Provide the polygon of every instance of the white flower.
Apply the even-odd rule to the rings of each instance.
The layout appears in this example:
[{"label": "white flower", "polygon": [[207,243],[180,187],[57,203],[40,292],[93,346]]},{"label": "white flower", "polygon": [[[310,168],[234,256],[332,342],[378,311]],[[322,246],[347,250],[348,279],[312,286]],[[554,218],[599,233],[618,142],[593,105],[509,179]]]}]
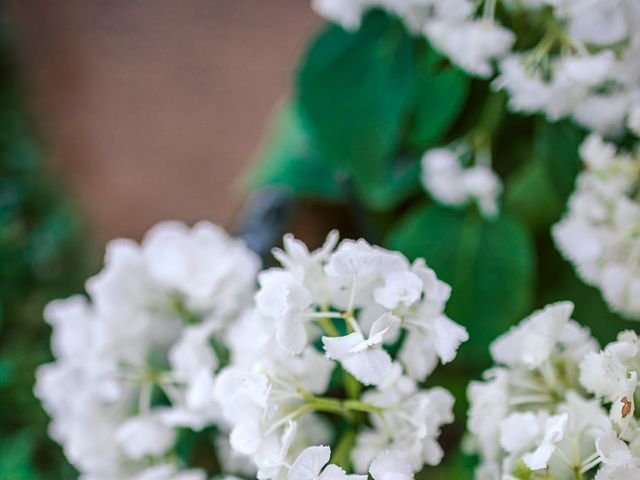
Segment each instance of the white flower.
[{"label": "white flower", "polygon": [[[536,311],[516,326],[511,328],[509,332],[496,339],[490,346],[492,356],[496,362],[510,366],[523,366],[529,369],[537,368],[547,361],[558,344],[565,344],[565,347],[572,347],[573,339],[571,335],[572,323],[570,318],[574,305],[570,302],[560,302],[546,306],[543,310]],[[582,342],[575,346],[580,347]]]},{"label": "white flower", "polygon": [[215,371],[221,363],[211,341],[221,342],[230,321],[241,315],[254,293],[257,257],[242,244],[211,224],[202,223],[191,229],[175,221],[158,225],[147,235],[142,247],[129,240],[115,240],[108,245],[103,270],[87,281],[88,300],[78,296],[48,304],[44,314],[54,329],[52,340],[56,362],[38,368],[35,392],[52,418],[51,435],[63,445],[66,455],[84,478],[129,478],[187,480],[203,478],[204,472],[181,469],[165,460],[174,451],[178,426],[198,430],[218,423],[220,407],[214,399]]},{"label": "white flower", "polygon": [[[364,473],[375,456],[383,450],[407,450],[413,473],[427,463],[436,465],[444,454],[437,442],[442,424],[451,422],[453,397],[442,389],[421,390],[404,372],[403,365],[395,361],[385,348],[384,343],[404,342],[400,330],[415,330],[414,347],[426,358],[440,358],[444,362],[452,360],[461,341],[467,339],[466,331],[449,319],[441,319],[450,290],[420,259],[412,265],[402,254],[371,245],[363,240],[344,240],[336,246],[337,232],[331,232],[322,248],[313,252],[291,236],[285,236],[283,250],[275,249],[274,254],[282,266],[260,273],[255,312],[243,315],[229,330],[227,337],[233,363],[217,374],[214,395],[231,430],[230,443],[233,449],[251,457],[261,480],[282,479],[285,470],[305,448],[323,442],[316,433],[325,429],[318,411],[329,415],[344,412],[377,412],[371,418],[372,427],[358,432],[359,452],[352,455],[359,473]],[[313,466],[310,477],[344,478],[345,473],[321,462]],[[324,450],[310,450],[299,459],[306,465]],[[365,445],[359,440],[367,437],[381,439],[380,449]],[[287,424],[293,421],[298,425],[296,434],[287,434]],[[397,435],[388,437],[388,425],[396,425]],[[333,397],[338,389],[344,389],[343,395]],[[289,475],[298,475],[292,467]],[[328,391],[330,378],[333,390]]]},{"label": "white flower", "polygon": [[565,432],[568,416],[566,413],[548,418],[546,421],[543,430],[544,434],[542,440],[538,447],[532,452],[524,454],[522,458],[526,465],[532,470],[538,470],[546,467],[551,457],[555,450],[557,443],[561,441]]},{"label": "white flower", "polygon": [[626,389],[630,371],[633,359],[638,355],[638,339],[636,334],[630,331],[620,333],[618,341],[610,343],[601,353],[591,352],[586,355],[580,366],[580,383],[588,390],[598,396],[612,401],[622,392]]},{"label": "white flower", "polygon": [[521,55],[513,54],[502,59],[499,63],[499,75],[492,83],[493,88],[497,90],[506,89],[509,94],[509,106],[511,110],[529,112],[540,110],[544,110],[550,102],[549,101],[552,93],[551,86],[544,81],[540,72],[529,73],[524,66],[525,60]]},{"label": "white flower", "polygon": [[599,463],[595,447],[596,438],[615,430],[616,417],[623,409],[612,410],[610,420],[605,402],[586,393],[579,381],[579,371],[586,369],[587,359],[594,357],[597,346],[587,331],[570,319],[572,305],[568,302],[559,302],[536,312],[495,341],[491,347],[493,358],[502,365],[485,372],[485,381],[471,383],[468,392],[470,404],[468,429],[472,435],[467,443],[469,449],[480,453],[481,461],[475,476],[484,479],[513,479],[521,476],[523,467],[532,471],[532,478],[542,475],[561,480],[572,480],[576,471],[587,472]]},{"label": "white flower", "polygon": [[[190,228],[179,222],[163,222],[151,229],[145,237],[142,246],[144,259],[150,274],[155,280],[169,288],[175,289],[186,295],[190,303],[198,306],[209,303],[216,298],[217,291],[223,289],[223,282],[231,280],[242,281],[247,277],[250,282],[257,272],[259,262],[256,255],[251,252],[239,240],[233,240],[219,227],[209,222],[203,221]],[[233,277],[232,272],[236,270],[248,270],[248,275]],[[240,285],[241,289],[247,290],[248,286]]]},{"label": "white flower", "polygon": [[365,480],[367,476],[355,475],[347,475],[346,472],[336,465],[328,464],[331,452],[329,447],[325,446],[312,446],[303,450],[292,464],[287,476],[287,480],[344,480],[348,479],[359,480]]},{"label": "white flower", "polygon": [[490,217],[497,215],[499,209],[498,204],[498,198],[502,191],[502,182],[495,172],[488,167],[483,165],[475,165],[466,170],[464,174],[464,185],[467,192],[468,196],[476,201],[480,210],[485,216]]},{"label": "white flower", "polygon": [[383,382],[391,369],[392,361],[388,353],[381,347],[384,341],[385,336],[394,323],[399,323],[398,319],[389,315],[385,315],[373,323],[367,339],[358,331],[342,337],[321,337],[328,358],[340,361],[344,368],[365,385],[377,385]]},{"label": "white flower", "polygon": [[369,472],[374,480],[409,480],[413,479],[413,472],[409,466],[407,458],[399,452],[395,451],[383,451],[376,456],[369,467]]},{"label": "white flower", "polygon": [[363,0],[312,0],[312,7],[318,14],[334,22],[339,24],[344,28],[348,30],[357,30],[360,25],[362,15],[370,2]]},{"label": "white flower", "polygon": [[298,426],[295,422],[289,422],[286,427],[281,437],[274,442],[266,449],[261,453],[261,458],[257,461],[259,468],[257,475],[257,479],[283,478],[287,469],[288,464],[287,460],[293,439],[296,433]]},{"label": "white flower", "polygon": [[490,61],[503,56],[508,53],[515,40],[515,35],[509,30],[493,22],[484,20],[458,22],[446,20],[433,20],[426,23],[424,32],[437,48],[445,53],[455,63],[465,70],[474,75],[485,78],[490,76],[493,71]]},{"label": "white flower", "polygon": [[462,177],[463,171],[458,158],[450,149],[434,149],[426,152],[422,159],[422,165],[423,173],[422,180],[426,189],[434,198],[447,205],[461,205],[466,202],[468,196],[463,184],[459,179]]},{"label": "white flower", "polygon": [[576,189],[570,198],[568,211],[564,218],[553,227],[553,237],[561,253],[574,264],[579,276],[587,283],[600,289],[606,301],[613,310],[632,318],[640,317],[640,268],[637,260],[640,249],[640,239],[637,234],[640,224],[640,204],[634,196],[635,186],[640,176],[640,159],[635,155],[618,152],[613,144],[603,142],[602,137],[592,135],[583,142],[580,152],[587,168],[577,176]]},{"label": "white flower", "polygon": [[420,308],[416,315],[409,325],[409,330],[398,356],[405,366],[409,375],[416,380],[423,380],[434,370],[438,357],[443,364],[453,360],[461,343],[468,340],[469,336],[465,328],[454,322],[443,314],[433,316],[429,313],[423,316]]},{"label": "white flower", "polygon": [[462,167],[460,160],[453,151],[443,148],[428,150],[422,158],[422,181],[426,191],[438,201],[446,205],[457,206],[465,205],[471,201],[475,201],[484,215],[490,217],[498,213],[497,201],[502,189],[501,181],[493,171],[485,165],[477,164],[466,169]]},{"label": "white flower", "polygon": [[363,472],[380,450],[391,450],[401,452],[413,471],[419,471],[423,464],[436,465],[440,462],[444,453],[436,441],[442,425],[453,422],[452,411],[454,400],[451,394],[445,390],[437,387],[429,390],[418,390],[414,381],[407,377],[399,376],[391,384],[377,390],[371,390],[364,395],[363,399],[375,406],[384,410],[381,416],[371,414],[370,419],[376,430],[363,430],[359,436],[351,457],[357,470]]},{"label": "white flower", "polygon": [[206,480],[206,472],[199,470],[195,470],[179,471],[175,465],[169,464],[161,464],[149,468],[134,477],[133,480]]},{"label": "white flower", "polygon": [[474,381],[469,383],[467,395],[470,401],[470,408],[468,414],[468,429],[477,439],[478,446],[484,459],[491,461],[497,459],[500,451],[501,423],[508,415],[509,407],[508,374],[506,370],[494,369],[485,373],[486,381],[482,382]]},{"label": "white flower", "polygon": [[598,472],[596,476],[596,480],[619,480],[640,478],[640,457],[634,456],[630,450],[628,445],[617,437],[614,432],[609,432],[596,440],[596,448],[604,466]]},{"label": "white flower", "polygon": [[150,415],[141,415],[129,419],[120,426],[116,434],[116,439],[129,457],[135,460],[139,460],[148,455],[158,456],[171,447],[175,440],[175,433],[173,429],[163,424],[158,416]]},{"label": "white flower", "polygon": [[390,273],[384,277],[384,285],[374,290],[374,298],[377,303],[389,310],[393,310],[402,304],[406,308],[418,301],[422,293],[423,287],[422,280],[415,274],[409,271],[398,271]]},{"label": "white flower", "polygon": [[308,338],[305,326],[305,312],[311,307],[313,299],[309,291],[296,279],[288,272],[275,269],[261,273],[259,280],[261,288],[256,297],[256,305],[260,313],[275,320],[276,324],[276,336],[279,344],[288,351],[292,353],[301,353],[306,345]]}]

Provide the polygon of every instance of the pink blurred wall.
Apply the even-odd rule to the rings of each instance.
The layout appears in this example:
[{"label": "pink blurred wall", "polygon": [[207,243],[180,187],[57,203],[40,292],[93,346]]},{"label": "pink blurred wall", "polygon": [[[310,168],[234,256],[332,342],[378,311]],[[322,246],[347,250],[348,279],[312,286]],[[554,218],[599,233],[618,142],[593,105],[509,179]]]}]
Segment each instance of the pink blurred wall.
[{"label": "pink blurred wall", "polygon": [[36,124],[47,145],[52,162],[87,215],[98,241],[117,236],[139,237],[149,226],[162,219],[175,218],[191,221],[206,218],[227,225],[239,207],[242,195],[236,179],[248,166],[260,142],[272,107],[287,91],[297,58],[320,21],[312,14],[307,0],[64,0],[15,0],[12,6],[18,33],[23,72]]}]

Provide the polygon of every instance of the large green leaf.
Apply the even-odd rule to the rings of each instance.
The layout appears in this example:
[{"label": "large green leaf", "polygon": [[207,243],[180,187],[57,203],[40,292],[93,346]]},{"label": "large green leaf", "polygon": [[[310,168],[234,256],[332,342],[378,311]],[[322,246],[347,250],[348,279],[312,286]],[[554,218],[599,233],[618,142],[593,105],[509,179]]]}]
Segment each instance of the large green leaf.
[{"label": "large green leaf", "polygon": [[413,148],[426,149],[433,145],[439,138],[448,131],[462,110],[466,102],[469,88],[469,79],[462,72],[434,59],[435,53],[427,51],[420,56],[416,67],[415,80],[415,95],[413,117],[408,141]]},{"label": "large green leaf", "polygon": [[295,193],[301,196],[338,200],[342,198],[342,190],[334,172],[333,166],[319,158],[310,148],[307,136],[302,128],[296,105],[290,102],[286,102],[278,108],[273,117],[272,125],[256,164],[246,178],[249,188],[258,188],[267,185],[285,185],[293,189]]},{"label": "large green leaf", "polygon": [[461,354],[473,360],[475,365],[480,366],[488,361],[488,344],[527,312],[530,307],[534,276],[534,252],[532,242],[527,231],[518,219],[503,214],[494,221],[485,221],[472,210],[463,211],[434,206],[423,206],[408,214],[392,232],[388,240],[389,247],[402,251],[411,258],[424,257],[439,277],[451,285],[452,293],[446,312],[456,321],[464,325],[469,330],[470,340],[461,350]]},{"label": "large green leaf", "polygon": [[[404,30],[400,23],[381,12],[372,12],[364,18],[361,28],[355,33],[347,32],[337,26],[331,26],[313,42],[300,67],[298,78],[298,99],[302,116],[313,143],[322,158],[352,177],[357,194],[367,206],[380,209],[387,208],[401,200],[416,171],[415,162],[406,164],[393,161],[404,124],[406,112],[413,94],[413,40]],[[401,188],[389,188],[393,183],[401,183]]]},{"label": "large green leaf", "polygon": [[541,161],[533,159],[522,166],[507,179],[504,198],[505,206],[510,211],[526,222],[530,227],[536,230],[548,230],[550,224],[558,219],[564,208],[564,204],[560,200],[559,195],[551,182],[549,173]]},{"label": "large green leaf", "polygon": [[547,170],[549,177],[563,204],[574,189],[575,179],[581,168],[581,162],[579,154],[579,147],[585,134],[573,124],[567,121],[550,123],[540,118],[534,131],[534,154],[543,164]]},{"label": "large green leaf", "polygon": [[26,430],[21,433],[7,438],[0,439],[0,478],[7,480],[29,480],[34,478],[34,473],[31,464],[31,460],[34,441],[31,435]]}]

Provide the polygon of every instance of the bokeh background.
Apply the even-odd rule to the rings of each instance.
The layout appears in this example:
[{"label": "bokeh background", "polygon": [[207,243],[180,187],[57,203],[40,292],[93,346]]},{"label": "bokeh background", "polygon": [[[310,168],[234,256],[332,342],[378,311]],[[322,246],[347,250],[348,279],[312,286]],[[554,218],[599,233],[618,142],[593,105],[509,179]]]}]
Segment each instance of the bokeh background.
[{"label": "bokeh background", "polygon": [[321,22],[311,10],[307,1],[285,0],[175,0],[66,0],[58,3],[45,0],[15,0],[8,9],[14,28],[19,65],[33,122],[46,147],[48,161],[76,199],[98,241],[118,236],[138,237],[160,219],[177,218],[189,221],[205,218],[228,225],[236,213],[241,197],[237,178],[246,169],[258,147],[274,104],[284,95],[290,84],[291,72],[309,36]]}]

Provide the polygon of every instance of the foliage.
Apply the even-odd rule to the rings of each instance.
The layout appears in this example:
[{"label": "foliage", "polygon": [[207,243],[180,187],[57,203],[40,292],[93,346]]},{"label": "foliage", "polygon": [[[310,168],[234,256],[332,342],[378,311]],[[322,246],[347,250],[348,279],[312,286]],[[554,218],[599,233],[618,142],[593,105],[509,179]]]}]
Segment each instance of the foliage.
[{"label": "foliage", "polygon": [[0,379],[0,478],[10,480],[41,478],[73,478],[73,472],[64,459],[60,450],[47,436],[46,429],[48,420],[32,393],[35,366],[49,360],[49,329],[42,320],[42,307],[52,298],[68,295],[80,288],[82,279],[87,273],[87,251],[82,227],[72,207],[64,198],[61,189],[44,166],[38,144],[30,127],[14,76],[14,70],[4,41],[0,57]]}]

